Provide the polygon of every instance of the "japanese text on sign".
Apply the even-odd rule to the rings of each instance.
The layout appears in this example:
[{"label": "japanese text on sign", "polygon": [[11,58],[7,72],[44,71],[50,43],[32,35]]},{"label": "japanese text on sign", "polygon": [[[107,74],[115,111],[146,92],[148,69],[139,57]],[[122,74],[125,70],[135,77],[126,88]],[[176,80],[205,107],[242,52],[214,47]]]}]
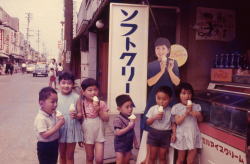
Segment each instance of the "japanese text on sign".
[{"label": "japanese text on sign", "polygon": [[109,74],[108,103],[111,113],[117,113],[115,101],[115,97],[121,94],[129,94],[133,100],[136,107],[134,110],[135,113],[142,113],[145,107],[146,102],[147,78],[147,60],[148,50],[147,52],[148,44],[148,6],[132,4],[122,4],[110,3],[110,16],[109,49]]},{"label": "japanese text on sign", "polygon": [[[227,163],[230,162],[234,162],[234,164],[237,160],[237,163],[242,164],[246,164],[245,154],[242,152],[228,145],[206,135],[202,134],[202,141],[203,145],[202,152],[202,162],[206,162],[206,161],[210,160],[210,161]],[[225,161],[220,161],[223,160]],[[225,157],[226,155],[226,159]]]}]

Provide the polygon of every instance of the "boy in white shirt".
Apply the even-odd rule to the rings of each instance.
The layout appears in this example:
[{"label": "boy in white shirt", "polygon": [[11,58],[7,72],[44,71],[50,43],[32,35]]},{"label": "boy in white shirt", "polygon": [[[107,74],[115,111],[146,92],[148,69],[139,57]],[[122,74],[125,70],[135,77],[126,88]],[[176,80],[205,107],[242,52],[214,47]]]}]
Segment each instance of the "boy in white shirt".
[{"label": "boy in white shirt", "polygon": [[57,163],[58,153],[58,145],[59,131],[60,127],[64,124],[64,117],[59,115],[56,119],[56,114],[57,102],[58,98],[57,97],[57,93],[53,88],[49,87],[44,87],[39,93],[39,103],[41,108],[36,116],[34,124],[35,128],[36,135],[38,140],[37,145],[37,151],[38,159],[40,164],[55,164]]}]

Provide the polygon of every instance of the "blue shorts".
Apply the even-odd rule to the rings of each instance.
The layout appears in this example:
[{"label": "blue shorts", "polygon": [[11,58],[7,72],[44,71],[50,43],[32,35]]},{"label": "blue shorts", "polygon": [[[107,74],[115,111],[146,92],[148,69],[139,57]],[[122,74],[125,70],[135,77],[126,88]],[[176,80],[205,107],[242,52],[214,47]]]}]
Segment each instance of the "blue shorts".
[{"label": "blue shorts", "polygon": [[158,147],[167,148],[171,147],[170,146],[170,144],[171,138],[172,130],[158,130],[150,127],[149,130],[147,142],[147,144]]}]

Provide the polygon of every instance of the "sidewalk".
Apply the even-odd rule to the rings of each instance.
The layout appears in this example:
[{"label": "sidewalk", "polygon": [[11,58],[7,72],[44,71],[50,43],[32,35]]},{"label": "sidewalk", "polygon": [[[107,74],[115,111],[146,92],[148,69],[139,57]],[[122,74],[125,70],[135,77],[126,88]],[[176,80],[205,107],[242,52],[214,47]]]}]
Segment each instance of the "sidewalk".
[{"label": "sidewalk", "polygon": [[[116,115],[111,115],[108,123],[105,123],[105,131],[106,141],[104,147],[104,163],[106,164],[111,163],[115,163],[115,159],[114,144],[114,135],[113,120],[115,116]],[[77,146],[75,150],[75,164],[81,164],[85,163],[85,150],[84,148],[80,148],[77,144]],[[140,136],[140,115],[136,115],[137,117],[135,129],[135,132],[137,137],[137,141],[139,142]],[[132,152],[133,154],[133,161],[131,158],[130,164],[135,164],[138,152],[139,151],[135,149],[134,148]]]}]

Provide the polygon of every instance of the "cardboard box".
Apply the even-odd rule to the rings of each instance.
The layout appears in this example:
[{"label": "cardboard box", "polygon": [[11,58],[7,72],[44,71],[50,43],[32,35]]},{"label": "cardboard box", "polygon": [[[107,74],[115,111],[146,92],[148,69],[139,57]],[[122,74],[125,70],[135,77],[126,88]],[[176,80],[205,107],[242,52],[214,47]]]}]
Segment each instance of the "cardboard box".
[{"label": "cardboard box", "polygon": [[236,71],[234,69],[230,69],[216,68],[212,68],[211,71],[211,81],[224,82],[232,82],[233,76],[234,75]]}]

